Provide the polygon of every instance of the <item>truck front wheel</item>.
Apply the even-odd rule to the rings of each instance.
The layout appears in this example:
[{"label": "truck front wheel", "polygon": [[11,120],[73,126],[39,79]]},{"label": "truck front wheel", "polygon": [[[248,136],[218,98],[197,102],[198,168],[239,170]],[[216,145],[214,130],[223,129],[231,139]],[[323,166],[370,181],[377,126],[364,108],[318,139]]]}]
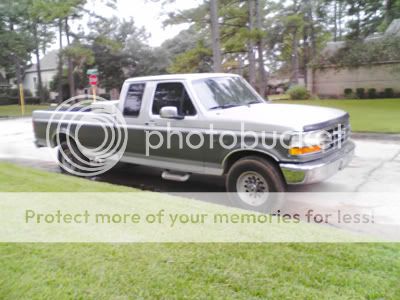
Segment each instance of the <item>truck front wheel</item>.
[{"label": "truck front wheel", "polygon": [[230,169],[226,178],[226,188],[228,193],[230,193],[230,198],[239,206],[246,209],[254,209],[268,211],[275,207],[281,198],[277,193],[285,192],[286,188],[286,184],[281,173],[276,165],[265,159],[255,156],[249,156],[238,160]]}]

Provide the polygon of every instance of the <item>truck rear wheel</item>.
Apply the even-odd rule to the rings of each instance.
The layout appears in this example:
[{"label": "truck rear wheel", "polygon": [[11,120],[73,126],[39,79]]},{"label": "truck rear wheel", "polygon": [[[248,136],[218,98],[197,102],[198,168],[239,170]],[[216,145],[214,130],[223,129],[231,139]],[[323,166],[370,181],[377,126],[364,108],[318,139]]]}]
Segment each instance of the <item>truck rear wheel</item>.
[{"label": "truck rear wheel", "polygon": [[286,184],[281,173],[276,165],[265,159],[255,156],[250,156],[238,160],[230,169],[226,178],[226,189],[234,203],[240,207],[247,209],[255,209],[265,211],[271,211],[275,207],[276,207],[281,197],[274,193],[281,193],[286,191]]},{"label": "truck rear wheel", "polygon": [[77,147],[74,142],[66,143],[68,142],[64,141],[60,143],[57,156],[60,168],[62,173],[71,174],[69,175],[79,176],[79,172],[82,172],[82,167],[87,167],[88,163],[84,163],[89,160],[81,153]]}]

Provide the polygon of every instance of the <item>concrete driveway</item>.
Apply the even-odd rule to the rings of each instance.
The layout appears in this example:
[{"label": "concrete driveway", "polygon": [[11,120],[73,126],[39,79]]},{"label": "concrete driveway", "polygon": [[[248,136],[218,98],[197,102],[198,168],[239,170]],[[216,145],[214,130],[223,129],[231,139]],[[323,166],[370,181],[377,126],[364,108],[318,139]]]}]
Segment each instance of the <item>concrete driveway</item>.
[{"label": "concrete driveway", "polygon": [[[325,182],[306,186],[290,186],[290,192],[400,192],[399,176],[400,172],[400,142],[391,141],[357,140],[356,155],[350,166]],[[30,117],[21,119],[10,119],[0,121],[0,160],[10,161],[51,171],[59,171],[54,161],[55,155],[54,149],[36,148],[33,143],[32,122]],[[121,165],[111,172],[95,179],[97,180],[158,191],[169,192],[224,192],[224,183],[222,179],[205,176],[194,176],[186,183],[171,182],[162,180],[160,176],[161,170],[145,168],[146,167]]]}]

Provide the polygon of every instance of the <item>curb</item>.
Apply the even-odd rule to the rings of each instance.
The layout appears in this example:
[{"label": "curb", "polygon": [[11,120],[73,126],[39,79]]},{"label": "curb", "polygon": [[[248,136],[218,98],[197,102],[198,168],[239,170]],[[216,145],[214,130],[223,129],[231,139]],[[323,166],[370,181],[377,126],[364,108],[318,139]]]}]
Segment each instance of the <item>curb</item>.
[{"label": "curb", "polygon": [[21,119],[25,119],[32,118],[32,116],[0,116],[0,121],[5,120],[10,120]]},{"label": "curb", "polygon": [[360,133],[354,132],[350,135],[353,139],[364,140],[369,140],[388,141],[399,141],[400,143],[400,134],[377,133]]}]

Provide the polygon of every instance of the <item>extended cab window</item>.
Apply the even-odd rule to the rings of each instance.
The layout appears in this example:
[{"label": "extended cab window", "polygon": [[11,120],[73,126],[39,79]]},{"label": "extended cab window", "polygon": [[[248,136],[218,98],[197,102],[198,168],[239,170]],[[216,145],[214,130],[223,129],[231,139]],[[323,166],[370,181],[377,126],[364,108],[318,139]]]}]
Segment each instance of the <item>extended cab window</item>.
[{"label": "extended cab window", "polygon": [[155,93],[152,110],[152,113],[159,116],[161,108],[168,106],[172,106],[177,107],[178,113],[183,116],[192,116],[196,115],[196,111],[190,98],[183,84],[181,83],[161,83],[157,85]]},{"label": "extended cab window", "polygon": [[145,84],[141,83],[139,84],[131,84],[129,87],[126,98],[125,102],[124,111],[124,115],[129,116],[137,117],[139,115],[141,107],[144,92],[145,86]]}]

